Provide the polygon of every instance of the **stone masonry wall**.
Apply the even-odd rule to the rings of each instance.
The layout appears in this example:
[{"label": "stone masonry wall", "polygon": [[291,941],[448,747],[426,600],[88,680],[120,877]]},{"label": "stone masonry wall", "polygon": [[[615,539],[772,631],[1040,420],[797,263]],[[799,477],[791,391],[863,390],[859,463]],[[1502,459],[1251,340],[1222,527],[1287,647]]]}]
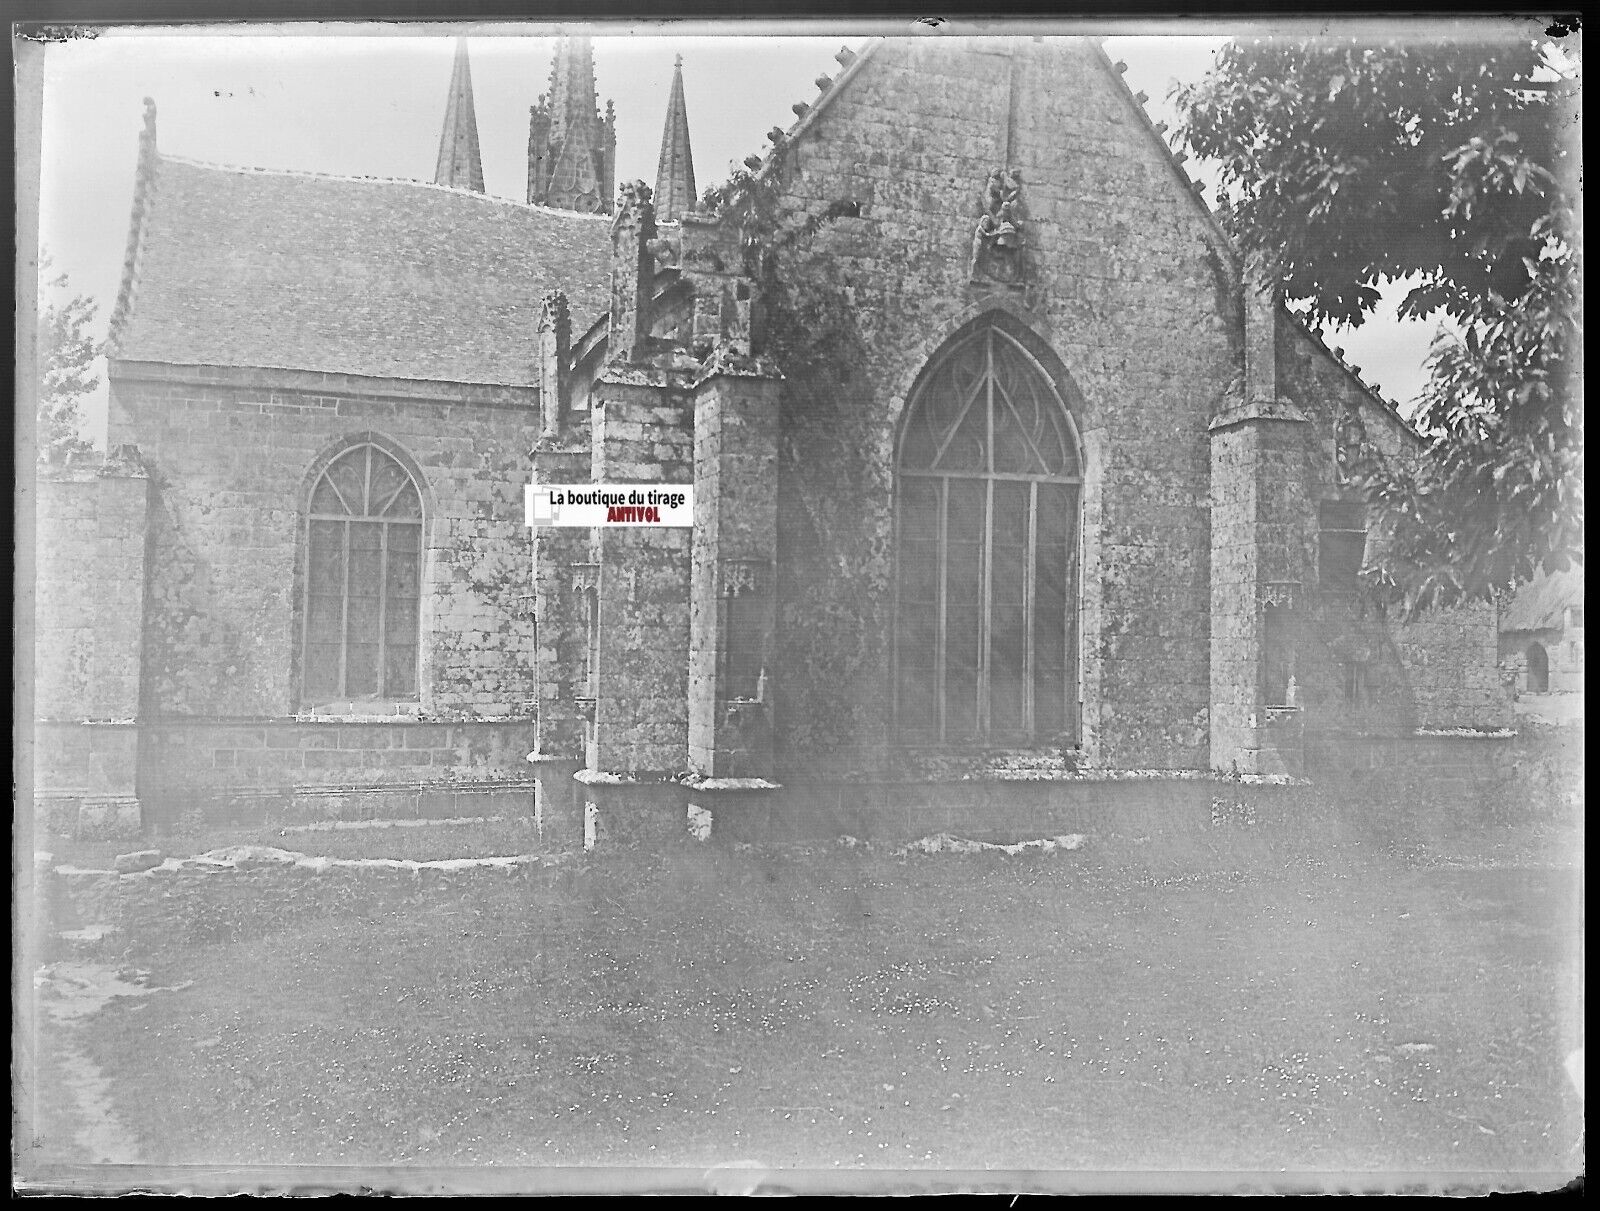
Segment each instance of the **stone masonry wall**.
[{"label": "stone masonry wall", "polygon": [[[687,767],[690,564],[691,529],[685,528],[610,526],[600,530],[600,633],[605,639],[599,655],[600,694],[596,722],[596,768],[607,771],[674,773]],[[692,481],[694,453],[691,402],[646,385],[623,381],[632,371],[619,369],[617,381],[605,376],[596,386],[593,482],[613,484],[684,484]]]},{"label": "stone masonry wall", "polygon": [[112,364],[112,441],[138,440],[156,487],[151,610],[146,656],[146,710],[160,716],[283,716],[297,713],[303,508],[313,462],[345,442],[374,434],[410,459],[422,477],[426,516],[421,707],[430,717],[463,719],[527,717],[532,701],[530,547],[521,498],[528,449],[537,435],[538,416],[530,390],[368,380],[306,373],[166,368]]},{"label": "stone masonry wall", "polygon": [[132,721],[138,713],[149,482],[141,468],[95,461],[66,468],[39,468],[36,542],[37,573],[35,619],[35,712],[41,719]]},{"label": "stone masonry wall", "polygon": [[[1237,319],[1214,228],[1093,48],[1073,40],[888,40],[782,154],[781,179],[789,213],[818,215],[836,201],[858,203],[860,215],[827,223],[787,266],[846,292],[864,352],[859,375],[811,422],[790,408],[780,448],[780,647],[775,682],[779,766],[813,777],[881,762],[888,741],[893,459],[901,412],[919,369],[963,323],[993,308],[1005,309],[1058,356],[1081,399],[1077,422],[1087,454],[1082,582],[1083,745],[1092,763],[1203,768],[1208,753],[1209,579],[1207,418],[1239,363]],[[1022,170],[1030,280],[1021,290],[971,284],[968,263],[988,172],[1007,163]]]},{"label": "stone masonry wall", "polygon": [[92,816],[104,817],[119,833],[137,827],[140,667],[143,628],[149,481],[140,467],[127,458],[39,468],[35,540],[36,564],[33,685],[35,714],[32,780],[35,799],[55,827],[74,832]]},{"label": "stone masonry wall", "polygon": [[[1415,729],[1500,729],[1512,722],[1511,704],[1496,667],[1498,638],[1496,612],[1488,604],[1435,612],[1407,624],[1366,601],[1340,601],[1309,592],[1297,641],[1297,670],[1308,729],[1389,736]],[[1421,444],[1405,433],[1402,422],[1369,399],[1361,383],[1285,315],[1279,325],[1281,389],[1303,408],[1311,421],[1301,474],[1308,485],[1312,506],[1303,536],[1310,588],[1317,568],[1317,501],[1354,498],[1338,476],[1336,442],[1339,419],[1347,408],[1358,407],[1371,436],[1391,457],[1417,457]],[[1357,702],[1347,701],[1340,680],[1343,663],[1353,660],[1365,666],[1365,689]]]},{"label": "stone masonry wall", "polygon": [[[113,362],[111,441],[137,440],[152,480],[151,571],[141,710],[148,735],[140,778],[167,808],[192,798],[340,782],[371,785],[526,776],[534,699],[531,547],[521,504],[527,453],[539,428],[535,393],[527,389],[431,384],[285,371],[164,367]],[[420,700],[379,708],[398,716],[389,722],[342,732],[294,726],[310,709],[299,697],[304,509],[314,468],[349,441],[369,439],[396,453],[419,477],[425,511]],[[499,747],[521,752],[483,762],[468,745],[438,740],[430,725],[489,723],[505,733]]]},{"label": "stone masonry wall", "polygon": [[146,726],[148,756],[143,801],[149,819],[170,821],[192,811],[210,817],[227,814],[230,806],[245,803],[280,813],[300,792],[378,791],[373,814],[386,814],[382,799],[407,800],[414,789],[430,789],[446,795],[484,783],[521,788],[526,810],[532,811],[532,793],[526,761],[529,728],[521,722],[493,721],[439,723],[326,721],[310,724],[262,719],[225,721],[167,721]]}]

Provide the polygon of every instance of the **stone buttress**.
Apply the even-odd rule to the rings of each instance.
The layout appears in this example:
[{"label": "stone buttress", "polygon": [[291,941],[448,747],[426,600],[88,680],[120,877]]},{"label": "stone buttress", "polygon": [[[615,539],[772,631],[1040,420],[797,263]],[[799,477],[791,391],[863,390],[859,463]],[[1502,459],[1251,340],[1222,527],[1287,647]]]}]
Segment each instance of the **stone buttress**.
[{"label": "stone buttress", "polygon": [[1293,662],[1293,632],[1305,589],[1304,519],[1310,511],[1302,469],[1308,422],[1299,408],[1279,393],[1276,341],[1277,295],[1254,266],[1244,281],[1244,365],[1240,391],[1227,398],[1209,425],[1211,453],[1211,768],[1246,775],[1299,775],[1303,762]]},{"label": "stone buttress", "polygon": [[[587,532],[546,528],[535,530],[535,579],[540,627],[541,701],[538,750],[530,758],[541,767],[542,802],[583,811],[585,844],[682,832],[690,796],[720,803],[773,789],[769,674],[775,617],[776,470],[779,376],[754,351],[756,288],[733,268],[740,261],[729,233],[713,220],[686,215],[680,232],[659,236],[648,186],[625,185],[612,225],[613,276],[608,353],[593,386],[587,434],[564,408],[570,387],[553,368],[545,375],[545,433],[533,454],[535,482],[694,487],[694,528],[608,526]],[[541,353],[552,368],[567,365],[559,338],[541,336]],[[561,784],[569,775],[579,788],[571,799]],[[686,323],[662,319],[674,306]]]}]

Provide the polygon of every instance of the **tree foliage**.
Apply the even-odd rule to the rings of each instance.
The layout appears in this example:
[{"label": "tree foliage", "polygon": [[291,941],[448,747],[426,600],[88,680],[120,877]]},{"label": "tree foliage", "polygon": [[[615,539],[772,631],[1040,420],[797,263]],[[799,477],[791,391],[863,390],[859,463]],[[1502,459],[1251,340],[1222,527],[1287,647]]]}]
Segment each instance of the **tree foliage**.
[{"label": "tree foliage", "polygon": [[1245,250],[1262,254],[1312,324],[1358,324],[1372,313],[1384,284],[1402,280],[1411,288],[1399,307],[1402,317],[1446,316],[1429,358],[1430,379],[1415,416],[1430,457],[1410,461],[1385,457],[1352,417],[1357,447],[1347,466],[1377,506],[1388,540],[1384,562],[1368,574],[1402,593],[1413,609],[1483,597],[1581,557],[1582,425],[1574,88],[1543,39],[1448,40],[1236,40],[1224,46],[1205,81],[1175,90],[1186,145],[1221,168],[1221,218]]},{"label": "tree foliage", "polygon": [[81,400],[96,390],[100,382],[94,364],[102,349],[90,332],[98,305],[85,295],[67,295],[70,288],[65,272],[51,276],[49,257],[41,259],[37,341],[39,384],[37,422],[37,443],[41,458],[59,462],[69,455],[89,452],[93,445],[83,434],[84,418],[79,405]]}]

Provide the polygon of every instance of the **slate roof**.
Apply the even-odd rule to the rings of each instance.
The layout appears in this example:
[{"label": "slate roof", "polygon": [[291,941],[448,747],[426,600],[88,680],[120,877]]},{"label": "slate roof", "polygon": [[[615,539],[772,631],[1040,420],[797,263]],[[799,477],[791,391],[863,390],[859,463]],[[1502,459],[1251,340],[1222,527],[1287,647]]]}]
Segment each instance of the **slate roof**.
[{"label": "slate roof", "polygon": [[1564,572],[1553,574],[1541,573],[1515,593],[1501,617],[1500,628],[1501,632],[1542,630],[1561,628],[1565,624],[1564,612],[1569,607],[1583,607],[1584,601],[1582,569],[1570,568]]},{"label": "slate roof", "polygon": [[575,325],[581,330],[609,308],[610,217],[551,210],[424,183],[234,168],[154,155],[142,165],[128,260],[112,328],[113,358],[183,365],[284,368],[446,382],[521,385],[537,383],[535,330],[542,300],[552,289],[566,290]]}]

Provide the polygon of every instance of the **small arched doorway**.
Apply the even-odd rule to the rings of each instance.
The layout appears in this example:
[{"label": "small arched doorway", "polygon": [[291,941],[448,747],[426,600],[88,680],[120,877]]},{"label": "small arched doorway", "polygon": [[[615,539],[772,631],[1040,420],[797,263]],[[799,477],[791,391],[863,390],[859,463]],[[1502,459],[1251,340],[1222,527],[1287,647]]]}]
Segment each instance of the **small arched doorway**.
[{"label": "small arched doorway", "polygon": [[1526,651],[1526,688],[1529,693],[1549,693],[1549,663],[1547,650],[1540,643],[1531,643]]}]

